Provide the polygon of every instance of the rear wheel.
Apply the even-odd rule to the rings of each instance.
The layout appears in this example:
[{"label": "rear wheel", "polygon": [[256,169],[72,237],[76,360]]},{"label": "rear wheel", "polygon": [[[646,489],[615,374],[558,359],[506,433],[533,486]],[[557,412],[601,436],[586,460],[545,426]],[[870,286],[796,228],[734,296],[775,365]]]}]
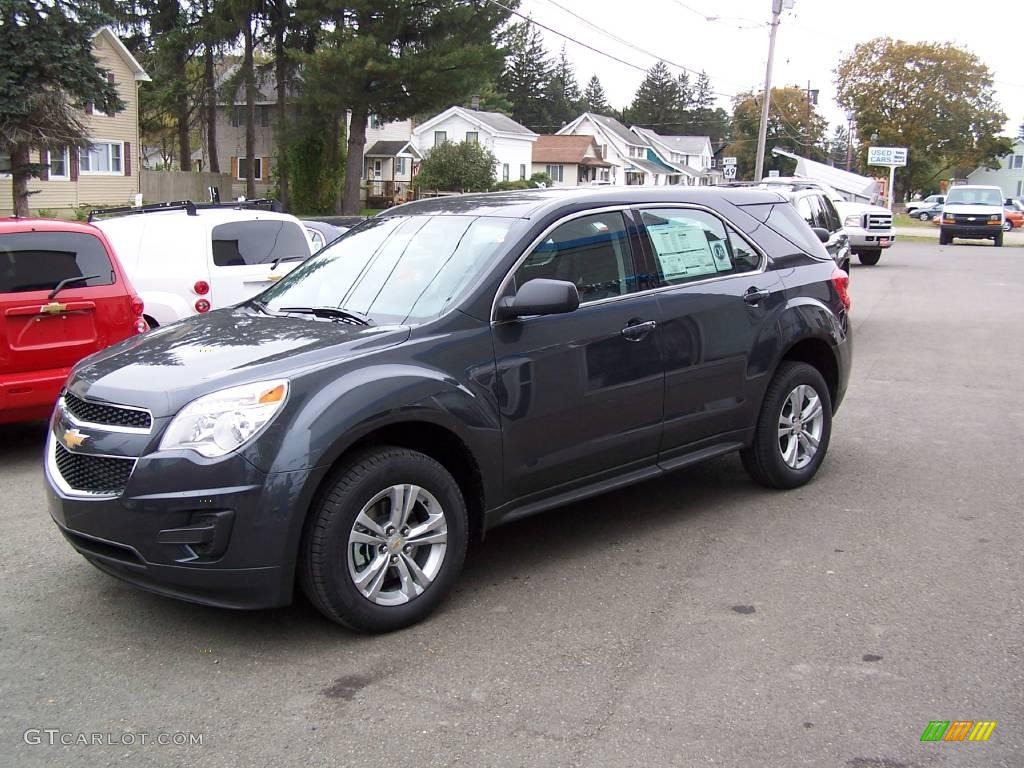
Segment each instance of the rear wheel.
[{"label": "rear wheel", "polygon": [[879,262],[881,255],[881,250],[873,250],[859,253],[858,256],[859,262],[863,265],[871,266],[875,265]]},{"label": "rear wheel", "polygon": [[929,221],[931,218],[931,214],[925,212],[921,212],[916,214],[917,218],[922,221]]},{"label": "rear wheel", "polygon": [[755,481],[770,488],[791,489],[807,483],[816,473],[826,454],[831,433],[832,409],[829,392],[821,373],[810,364],[786,361],[780,365],[767,390],[758,420],[752,445],[740,452],[746,470]]},{"label": "rear wheel", "polygon": [[1007,218],[1002,225],[1002,230],[1005,232],[1011,231],[1013,227],[1013,223]]},{"label": "rear wheel", "polygon": [[467,542],[467,512],[459,486],[443,466],[424,454],[400,448],[382,448],[359,454],[333,474],[313,508],[301,551],[300,575],[303,591],[318,610],[330,619],[360,632],[388,632],[413,624],[430,614],[452,589],[463,564]]}]

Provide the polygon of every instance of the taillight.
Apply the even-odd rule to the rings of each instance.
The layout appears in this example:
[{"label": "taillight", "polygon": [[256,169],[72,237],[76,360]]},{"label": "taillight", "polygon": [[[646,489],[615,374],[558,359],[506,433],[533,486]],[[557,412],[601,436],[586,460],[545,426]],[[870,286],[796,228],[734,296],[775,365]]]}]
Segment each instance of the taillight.
[{"label": "taillight", "polygon": [[209,292],[210,288],[209,283],[203,280],[200,280],[195,282],[193,289],[195,293],[201,296],[205,295]]},{"label": "taillight", "polygon": [[832,274],[831,280],[844,307],[847,312],[851,310],[852,302],[849,293],[849,276],[843,269],[836,267]]},{"label": "taillight", "polygon": [[134,329],[137,334],[141,334],[146,333],[149,329],[148,324],[144,318],[138,317],[135,321],[134,325]]},{"label": "taillight", "polygon": [[199,299],[194,303],[195,310],[199,313],[205,313],[209,311],[211,307],[211,305],[209,301],[205,299]]},{"label": "taillight", "polygon": [[137,296],[132,296],[130,305],[132,314],[136,316],[142,316],[144,309],[144,302]]}]

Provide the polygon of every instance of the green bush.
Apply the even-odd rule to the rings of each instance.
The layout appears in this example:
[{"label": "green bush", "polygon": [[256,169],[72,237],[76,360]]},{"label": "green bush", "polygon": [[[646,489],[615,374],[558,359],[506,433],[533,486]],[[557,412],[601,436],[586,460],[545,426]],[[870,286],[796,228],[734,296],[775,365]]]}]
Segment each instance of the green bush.
[{"label": "green bush", "polygon": [[445,142],[432,148],[421,163],[420,171],[414,182],[418,189],[457,192],[487,191],[493,187],[497,159],[487,148],[476,142],[464,142],[459,143]]},{"label": "green bush", "polygon": [[502,181],[494,185],[493,190],[496,191],[504,191],[528,189],[537,186],[526,180],[515,180],[513,181]]}]

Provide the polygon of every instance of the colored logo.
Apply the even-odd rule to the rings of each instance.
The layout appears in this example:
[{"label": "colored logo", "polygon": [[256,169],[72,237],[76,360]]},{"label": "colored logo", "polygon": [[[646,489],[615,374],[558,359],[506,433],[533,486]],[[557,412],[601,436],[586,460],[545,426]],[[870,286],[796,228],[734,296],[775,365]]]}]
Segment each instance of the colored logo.
[{"label": "colored logo", "polygon": [[925,729],[920,740],[929,742],[946,741],[972,741],[983,742],[988,740],[997,724],[997,721],[931,721]]},{"label": "colored logo", "polygon": [[63,435],[63,442],[68,449],[75,449],[79,447],[88,439],[88,435],[83,434],[77,429],[73,428],[65,431]]}]

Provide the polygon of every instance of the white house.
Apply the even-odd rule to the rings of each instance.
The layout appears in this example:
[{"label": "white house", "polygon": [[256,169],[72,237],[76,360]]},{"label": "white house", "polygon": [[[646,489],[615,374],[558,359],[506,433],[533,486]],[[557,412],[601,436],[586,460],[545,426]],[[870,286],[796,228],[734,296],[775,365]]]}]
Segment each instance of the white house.
[{"label": "white house", "polygon": [[533,145],[539,136],[502,113],[478,111],[458,106],[453,106],[417,126],[412,132],[412,144],[421,155],[426,155],[433,147],[448,141],[457,143],[465,141],[480,142],[496,156],[496,177],[498,181],[525,180],[531,175]]},{"label": "white house", "polygon": [[661,161],[682,171],[681,184],[710,184],[714,153],[709,136],[663,136],[650,129],[633,126],[631,130],[647,141],[649,145],[656,153]]},{"label": "white house", "polygon": [[678,182],[681,170],[667,166],[654,158],[646,139],[631,131],[615,118],[586,112],[561,128],[557,133],[561,135],[592,135],[601,150],[602,159],[610,164],[610,168],[602,170],[600,178],[613,184],[646,185],[661,185]]},{"label": "white house", "polygon": [[997,170],[980,167],[968,174],[968,183],[975,185],[988,185],[1000,187],[1005,198],[1015,197],[1020,198],[1024,197],[1024,139],[1017,139],[1014,143],[1012,153],[1000,159],[1000,166]]}]

